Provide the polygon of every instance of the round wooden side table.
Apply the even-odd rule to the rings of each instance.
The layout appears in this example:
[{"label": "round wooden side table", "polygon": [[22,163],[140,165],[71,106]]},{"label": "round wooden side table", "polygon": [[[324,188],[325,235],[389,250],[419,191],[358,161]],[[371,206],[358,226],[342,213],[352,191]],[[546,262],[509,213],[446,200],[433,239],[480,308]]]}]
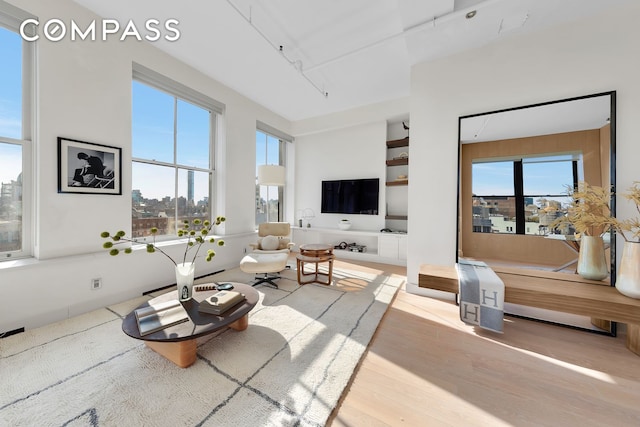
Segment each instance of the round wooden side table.
[{"label": "round wooden side table", "polygon": [[[330,285],[332,281],[333,260],[336,258],[333,252],[333,246],[326,244],[304,244],[299,247],[300,251],[296,258],[297,266],[297,279],[299,284],[302,285],[314,282],[325,285]],[[305,263],[314,264],[315,268],[313,272],[309,273],[305,273]],[[319,264],[328,263],[328,273],[319,272]]]}]

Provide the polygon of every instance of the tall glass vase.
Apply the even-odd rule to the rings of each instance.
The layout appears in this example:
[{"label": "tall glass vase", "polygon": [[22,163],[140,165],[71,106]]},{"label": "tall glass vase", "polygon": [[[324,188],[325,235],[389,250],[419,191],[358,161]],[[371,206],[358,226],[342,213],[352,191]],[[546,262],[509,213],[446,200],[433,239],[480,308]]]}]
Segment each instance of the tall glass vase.
[{"label": "tall glass vase", "polygon": [[615,288],[624,295],[633,298],[640,298],[640,242],[635,242],[625,241],[621,258],[621,261],[616,278]]},{"label": "tall glass vase", "polygon": [[193,262],[187,262],[179,264],[175,267],[178,296],[180,301],[186,301],[192,298],[193,287],[195,266]]},{"label": "tall glass vase", "polygon": [[582,236],[580,240],[580,247],[577,270],[578,274],[585,279],[592,280],[602,280],[608,277],[609,273],[605,253],[605,248],[603,238],[599,236]]}]

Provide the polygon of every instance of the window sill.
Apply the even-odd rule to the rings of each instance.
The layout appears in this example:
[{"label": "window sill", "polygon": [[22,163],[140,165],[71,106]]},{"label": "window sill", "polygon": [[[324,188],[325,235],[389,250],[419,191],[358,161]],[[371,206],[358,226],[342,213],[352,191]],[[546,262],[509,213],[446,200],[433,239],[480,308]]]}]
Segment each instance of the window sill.
[{"label": "window sill", "polygon": [[22,257],[20,258],[7,258],[6,260],[0,261],[0,270],[35,265],[40,262],[39,260],[34,257]]}]

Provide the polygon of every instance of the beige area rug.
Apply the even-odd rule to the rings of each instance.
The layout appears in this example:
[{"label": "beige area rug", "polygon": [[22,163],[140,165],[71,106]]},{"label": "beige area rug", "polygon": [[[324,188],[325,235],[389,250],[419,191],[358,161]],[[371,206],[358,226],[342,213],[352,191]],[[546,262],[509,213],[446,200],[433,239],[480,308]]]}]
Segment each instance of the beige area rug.
[{"label": "beige area rug", "polygon": [[[363,354],[380,320],[399,287],[404,284],[405,277],[383,275],[374,270],[336,268],[333,286],[311,285],[298,286],[294,271],[285,271],[277,289],[259,285],[260,301],[250,314],[249,328],[240,332],[229,329],[199,342],[196,363],[187,369],[179,368],[144,345],[142,341],[130,338],[120,330],[123,316],[152,296],[142,297],[0,340],[0,426],[324,426]],[[212,280],[250,282],[252,277],[234,269],[197,281],[203,284]]]}]

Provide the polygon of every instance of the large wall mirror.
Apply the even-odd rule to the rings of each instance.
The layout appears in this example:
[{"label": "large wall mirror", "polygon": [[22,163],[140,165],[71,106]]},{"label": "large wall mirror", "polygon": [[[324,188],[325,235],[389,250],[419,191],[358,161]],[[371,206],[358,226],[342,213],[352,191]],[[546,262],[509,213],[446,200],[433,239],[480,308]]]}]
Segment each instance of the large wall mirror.
[{"label": "large wall mirror", "polygon": [[[574,275],[577,259],[577,242],[572,238],[573,230],[548,227],[558,216],[564,215],[570,201],[567,191],[581,181],[615,190],[615,92],[602,93],[459,117],[459,180],[457,258],[461,257],[481,260],[494,265],[563,272]],[[615,272],[615,233],[609,233],[605,238],[612,276],[605,284],[613,285]],[[615,214],[614,199],[611,210]]]}]

